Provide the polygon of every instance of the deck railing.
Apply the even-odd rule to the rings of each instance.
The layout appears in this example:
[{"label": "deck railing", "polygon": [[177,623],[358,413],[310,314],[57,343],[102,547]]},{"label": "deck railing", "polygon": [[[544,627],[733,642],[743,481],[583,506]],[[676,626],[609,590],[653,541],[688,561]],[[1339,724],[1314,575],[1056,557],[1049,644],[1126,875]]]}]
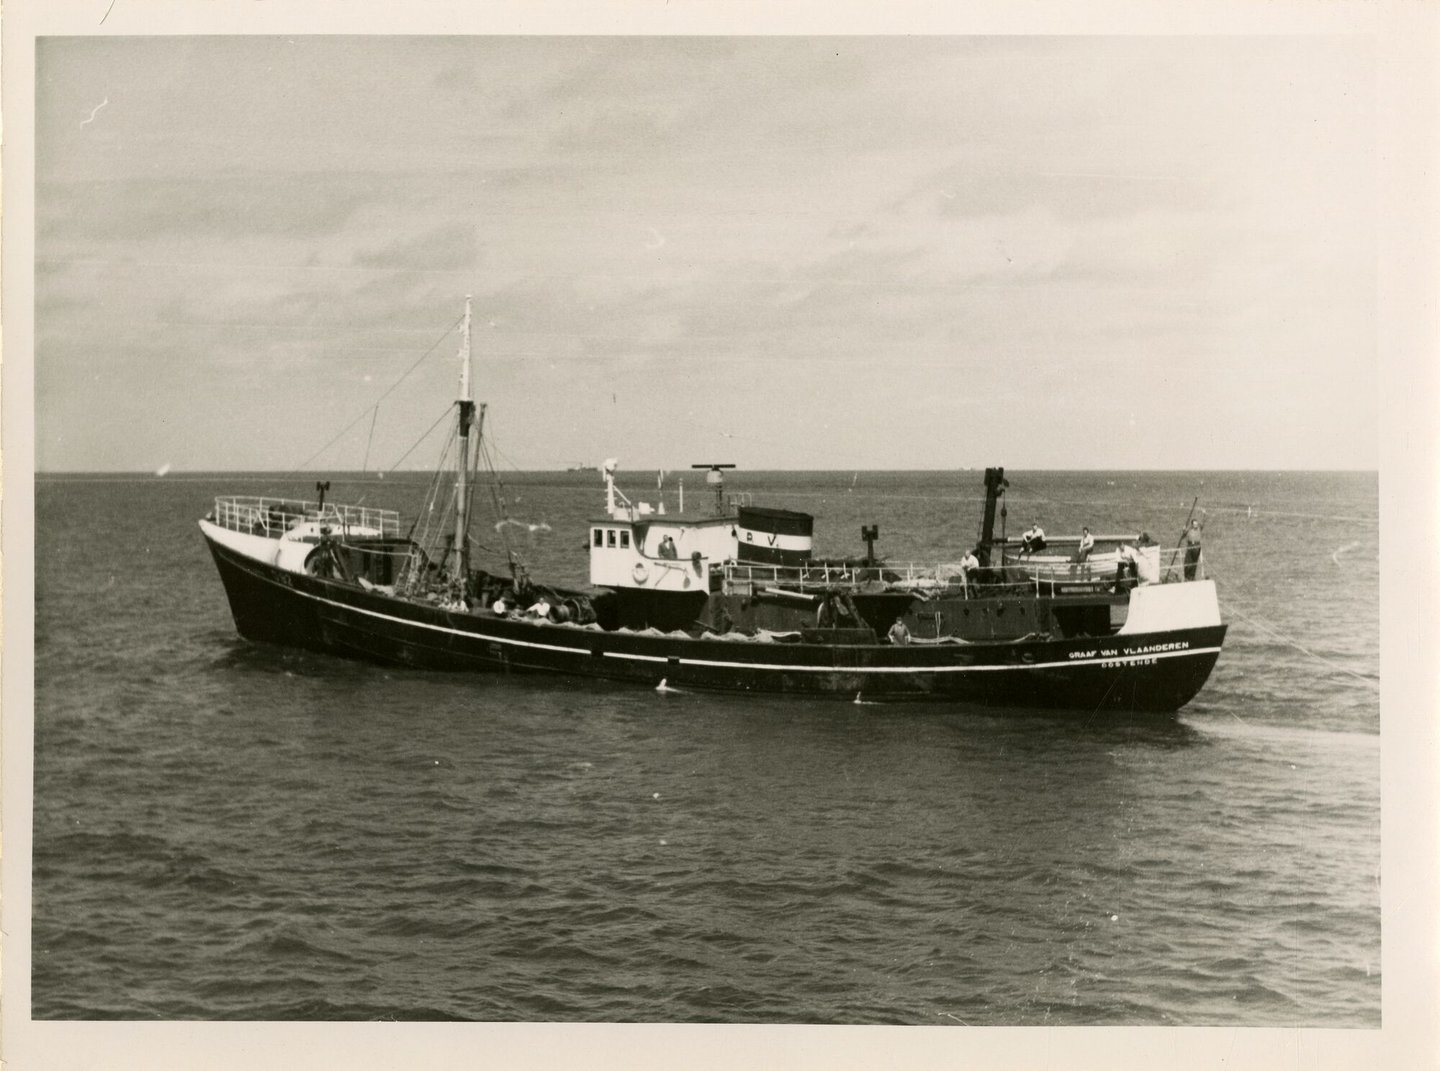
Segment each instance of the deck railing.
[{"label": "deck railing", "polygon": [[400,517],[397,511],[332,503],[320,503],[301,500],[255,496],[217,496],[211,520],[217,525],[236,531],[276,538],[300,521],[318,521],[334,526],[341,534],[358,531],[375,532],[385,536],[400,536]]},{"label": "deck railing", "polygon": [[[1064,590],[1077,592],[1107,590],[1117,585],[1117,563],[1112,553],[1091,562],[1033,562],[1007,558],[1003,564],[970,571],[968,577],[958,563],[885,562],[870,566],[816,562],[802,565],[775,565],[727,563],[723,568],[725,585],[774,586],[797,591],[859,590],[868,585],[883,585],[886,589],[974,595],[1002,589],[1031,588],[1037,593]],[[1187,576],[1186,547],[1165,549],[1148,547],[1146,553],[1158,551],[1158,582],[1167,583],[1206,578],[1203,556],[1189,567],[1193,575]],[[1129,585],[1136,580],[1127,576],[1118,579]]]}]

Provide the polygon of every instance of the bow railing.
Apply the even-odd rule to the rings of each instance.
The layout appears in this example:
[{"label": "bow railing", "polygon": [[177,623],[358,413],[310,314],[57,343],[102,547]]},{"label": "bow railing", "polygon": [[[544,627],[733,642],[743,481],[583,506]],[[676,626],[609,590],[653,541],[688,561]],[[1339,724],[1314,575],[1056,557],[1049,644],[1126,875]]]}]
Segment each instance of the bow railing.
[{"label": "bow railing", "polygon": [[295,526],[306,521],[316,521],[334,526],[340,534],[358,534],[396,536],[400,535],[400,517],[397,511],[332,503],[322,504],[308,501],[260,496],[217,496],[210,520],[220,527],[270,538],[278,538]]}]

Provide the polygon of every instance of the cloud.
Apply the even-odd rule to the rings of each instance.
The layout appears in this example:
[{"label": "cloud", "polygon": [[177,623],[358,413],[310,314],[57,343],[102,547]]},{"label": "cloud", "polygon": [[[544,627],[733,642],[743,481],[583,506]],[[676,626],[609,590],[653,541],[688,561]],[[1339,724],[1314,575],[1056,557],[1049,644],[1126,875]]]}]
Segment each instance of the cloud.
[{"label": "cloud", "polygon": [[477,72],[471,64],[457,63],[444,68],[437,73],[431,83],[434,89],[444,92],[468,92],[480,89],[481,85]]},{"label": "cloud", "polygon": [[[585,456],[604,412],[628,436],[642,410],[680,414],[702,397],[720,425],[764,433],[811,406],[848,413],[918,457],[925,449],[899,414],[1003,409],[995,446],[1046,442],[1054,457],[1075,458],[1093,445],[1093,413],[1109,413],[1119,384],[1184,383],[1183,397],[1148,394],[1158,427],[1201,391],[1227,442],[1251,443],[1245,363],[1264,362],[1289,384],[1308,360],[1325,372],[1292,402],[1312,415],[1356,395],[1367,364],[1352,359],[1374,321],[1369,67],[1344,42],[1101,39],[528,38],[45,42],[37,75],[38,419],[151,411],[188,427],[212,464],[242,463],[184,401],[182,387],[247,408],[252,463],[294,461],[260,426],[349,416],[433,343],[473,292],[487,392],[501,411],[552,413],[543,437],[517,418],[515,452]],[[416,396],[449,397],[454,371],[417,371]],[[130,392],[124,404],[95,392],[87,365],[104,352],[108,392]],[[800,434],[786,464],[831,456]],[[46,461],[85,466],[98,441]],[[594,406],[614,385],[636,410]],[[1060,404],[1075,411],[1063,435],[1048,435]],[[1358,442],[1375,416],[1369,403],[1350,425]],[[1343,447],[1279,443],[1278,454]],[[102,99],[111,102],[90,125],[78,125]],[[184,383],[150,386],[180,368]],[[1030,434],[1048,405],[1046,436]]]},{"label": "cloud", "polygon": [[1119,170],[1110,173],[1081,171],[1040,171],[1013,169],[978,168],[969,162],[958,161],[919,179],[891,206],[899,212],[928,208],[940,219],[1022,212],[1042,207],[1059,218],[1084,221],[1100,217],[1127,217],[1146,209],[1193,210],[1218,207],[1218,197],[1214,182],[1192,174],[1144,174]]},{"label": "cloud", "polygon": [[435,227],[423,234],[402,238],[376,249],[355,254],[355,263],[364,267],[395,269],[433,270],[460,270],[476,267],[480,259],[480,248],[475,224],[448,222]]},{"label": "cloud", "polygon": [[360,171],[302,176],[268,173],[199,174],[189,177],[36,182],[37,250],[57,243],[152,239],[169,234],[208,238],[238,235],[323,236],[341,231],[359,210],[375,200],[379,182]]}]

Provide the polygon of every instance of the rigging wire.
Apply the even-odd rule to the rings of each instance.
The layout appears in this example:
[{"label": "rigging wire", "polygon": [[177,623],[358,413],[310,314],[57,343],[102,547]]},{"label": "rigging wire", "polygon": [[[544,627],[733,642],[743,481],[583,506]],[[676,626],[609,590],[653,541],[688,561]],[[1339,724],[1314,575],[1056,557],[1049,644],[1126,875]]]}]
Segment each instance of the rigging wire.
[{"label": "rigging wire", "polygon": [[418,512],[406,537],[419,552],[412,557],[409,574],[405,579],[405,590],[412,595],[423,589],[428,582],[428,573],[435,564],[434,556],[439,547],[439,537],[436,533],[446,531],[454,496],[436,513],[436,506],[442,492],[441,486],[445,473],[445,463],[458,436],[453,429],[433,470],[422,509]]},{"label": "rigging wire", "polygon": [[1273,639],[1292,647],[1332,670],[1348,675],[1364,683],[1378,692],[1380,687],[1379,682],[1372,677],[1356,672],[1312,651],[1271,625],[1239,610],[1232,602],[1227,604],[1229,610]]},{"label": "rigging wire", "polygon": [[[1251,519],[1268,518],[1291,518],[1372,524],[1378,524],[1378,517],[1311,513],[1306,512],[1258,509],[1251,505],[1242,506],[1226,504],[1216,504],[1201,511],[1207,513],[1243,515]],[[1012,490],[1010,497],[1017,503],[1027,507],[1040,504],[1049,504],[1084,509],[1093,507],[1094,501],[1079,502],[1025,491],[1016,499]]]},{"label": "rigging wire", "polygon": [[385,476],[393,473],[435,430],[443,422],[449,417],[454,403],[450,403],[432,424],[389,469],[384,470]]},{"label": "rigging wire", "polygon": [[492,447],[495,456],[502,460],[509,469],[517,475],[523,475],[526,471],[519,466],[516,462],[497,446]]},{"label": "rigging wire", "polygon": [[378,405],[388,396],[443,343],[463,320],[463,316],[456,319],[432,345],[373,402],[364,409],[335,436],[297,467],[286,475],[287,479],[298,475],[337,442],[363,419],[364,415],[374,410],[378,413]]},{"label": "rigging wire", "polygon": [[[438,466],[431,474],[430,481],[424,496],[422,508],[416,513],[406,538],[418,545],[428,548],[429,538],[435,503],[438,495],[440,474],[441,470]],[[442,460],[448,449],[448,443],[446,450],[442,455]]]},{"label": "rigging wire", "polygon": [[372,409],[372,419],[368,436],[364,458],[362,462],[362,474],[368,471],[368,460],[373,442],[373,438],[376,421],[378,414],[379,405],[377,402]]},{"label": "rigging wire", "polygon": [[[1239,609],[1232,600],[1226,599],[1226,608],[1240,618],[1259,630],[1270,638],[1284,645],[1292,647],[1328,668],[1355,678],[1378,692],[1380,687],[1379,681],[1373,677],[1350,669],[1309,649],[1276,627]],[[1213,569],[1206,569],[1210,579],[1218,579]]]},{"label": "rigging wire", "polygon": [[[443,410],[440,415],[390,468],[378,472],[377,474],[380,479],[395,472],[398,467],[407,458],[448,418],[453,407],[453,403]],[[365,491],[354,504],[361,505],[368,499],[369,491]],[[431,472],[439,471],[438,467]]]},{"label": "rigging wire", "polygon": [[[488,481],[490,498],[496,517],[502,521],[510,519],[508,505],[505,496],[503,483],[495,469],[488,440],[481,436],[477,452],[477,464],[483,454],[484,464],[492,479]],[[503,526],[497,529],[505,548],[507,562],[513,565],[518,559],[509,535],[508,526]]]}]

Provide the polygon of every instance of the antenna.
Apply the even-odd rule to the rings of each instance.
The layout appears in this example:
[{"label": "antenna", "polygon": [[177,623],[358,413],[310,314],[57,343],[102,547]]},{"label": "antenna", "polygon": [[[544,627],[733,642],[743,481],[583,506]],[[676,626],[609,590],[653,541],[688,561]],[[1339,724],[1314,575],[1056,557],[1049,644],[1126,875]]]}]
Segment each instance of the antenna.
[{"label": "antenna", "polygon": [[734,463],[699,463],[690,465],[691,469],[707,470],[706,483],[714,488],[715,496],[714,511],[717,516],[724,514],[724,479],[723,470],[737,468]]},{"label": "antenna", "polygon": [[608,458],[603,461],[600,467],[606,489],[606,510],[608,515],[614,517],[616,508],[614,477],[619,461],[615,458]]}]

